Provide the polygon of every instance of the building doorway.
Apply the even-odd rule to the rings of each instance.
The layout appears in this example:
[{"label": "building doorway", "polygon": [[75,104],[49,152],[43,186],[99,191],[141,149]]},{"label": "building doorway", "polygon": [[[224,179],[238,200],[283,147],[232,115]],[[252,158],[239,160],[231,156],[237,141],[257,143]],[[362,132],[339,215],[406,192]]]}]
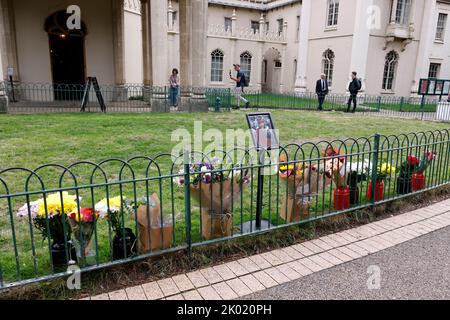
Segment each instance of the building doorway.
[{"label": "building doorway", "polygon": [[281,60],[281,53],[277,49],[273,48],[269,48],[266,52],[263,57],[263,88],[262,88],[264,92],[276,93],[280,93]]},{"label": "building doorway", "polygon": [[51,62],[54,96],[54,100],[81,100],[86,77],[85,70],[85,36],[87,32],[85,24],[81,22],[81,29],[68,30],[66,23],[70,15],[63,11],[58,11],[47,18],[45,24],[45,29],[49,37],[49,49]]}]

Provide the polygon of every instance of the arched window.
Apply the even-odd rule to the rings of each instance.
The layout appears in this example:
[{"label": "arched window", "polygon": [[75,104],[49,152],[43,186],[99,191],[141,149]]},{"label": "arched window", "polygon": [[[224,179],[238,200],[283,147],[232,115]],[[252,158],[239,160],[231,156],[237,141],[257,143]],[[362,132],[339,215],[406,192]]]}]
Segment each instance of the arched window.
[{"label": "arched window", "polygon": [[330,87],[332,84],[333,76],[334,62],[335,56],[333,51],[329,49],[328,49],[324,52],[323,56],[322,65],[322,71],[326,76]]},{"label": "arched window", "polygon": [[247,82],[250,83],[251,75],[251,69],[252,55],[248,52],[246,51],[240,55],[240,59],[241,71],[245,74]]},{"label": "arched window", "polygon": [[397,53],[395,51],[391,51],[386,55],[385,62],[382,89],[385,90],[392,90],[396,71],[399,57]]},{"label": "arched window", "polygon": [[222,82],[223,80],[223,65],[224,53],[220,50],[216,49],[218,50],[214,50],[211,54],[211,82]]}]

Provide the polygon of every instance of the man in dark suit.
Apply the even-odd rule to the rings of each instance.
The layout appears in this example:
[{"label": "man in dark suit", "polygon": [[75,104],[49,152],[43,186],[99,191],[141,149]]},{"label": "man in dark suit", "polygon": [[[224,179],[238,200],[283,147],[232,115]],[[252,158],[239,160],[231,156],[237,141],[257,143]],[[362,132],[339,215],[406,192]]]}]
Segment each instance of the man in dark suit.
[{"label": "man in dark suit", "polygon": [[320,111],[324,110],[323,109],[323,105],[326,95],[329,93],[328,82],[326,79],[326,75],[325,74],[321,74],[321,79],[319,79],[316,83],[316,87],[315,91],[318,97],[319,106],[318,109]]},{"label": "man in dark suit", "polygon": [[352,101],[354,106],[352,112],[353,114],[356,110],[357,104],[357,95],[362,86],[360,80],[356,78],[357,74],[357,73],[353,71],[351,76],[352,80],[349,85],[348,89],[350,93],[350,97],[348,101],[348,107],[347,112],[350,112],[351,105]]}]

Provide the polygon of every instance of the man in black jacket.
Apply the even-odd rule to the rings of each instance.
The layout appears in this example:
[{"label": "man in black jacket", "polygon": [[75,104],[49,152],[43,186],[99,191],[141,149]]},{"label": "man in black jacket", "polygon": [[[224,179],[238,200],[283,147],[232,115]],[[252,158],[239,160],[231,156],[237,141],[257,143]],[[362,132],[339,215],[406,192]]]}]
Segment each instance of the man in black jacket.
[{"label": "man in black jacket", "polygon": [[316,83],[316,87],[315,91],[318,97],[319,106],[318,109],[320,111],[324,110],[323,109],[323,105],[325,98],[325,97],[328,93],[329,92],[328,83],[326,79],[326,75],[325,74],[321,74],[321,79],[319,79]]},{"label": "man in black jacket", "polygon": [[356,77],[357,73],[353,71],[352,74],[352,80],[349,85],[348,89],[350,93],[350,97],[348,101],[348,107],[347,112],[351,112],[350,111],[352,101],[354,106],[352,112],[353,114],[356,110],[357,104],[357,96],[358,92],[361,88],[361,81]]}]

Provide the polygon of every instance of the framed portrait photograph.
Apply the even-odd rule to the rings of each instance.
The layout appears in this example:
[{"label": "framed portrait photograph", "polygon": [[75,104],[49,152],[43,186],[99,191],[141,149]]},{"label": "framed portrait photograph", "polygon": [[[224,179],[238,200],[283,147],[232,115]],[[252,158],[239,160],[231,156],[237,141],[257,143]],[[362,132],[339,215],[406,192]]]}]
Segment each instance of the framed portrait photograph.
[{"label": "framed portrait photograph", "polygon": [[253,113],[246,115],[248,125],[251,132],[253,142],[255,147],[259,150],[267,150],[276,149],[279,147],[279,143],[278,138],[276,134],[275,127],[272,118],[271,113]]},{"label": "framed portrait photograph", "polygon": [[443,87],[443,91],[442,93],[443,95],[447,95],[450,94],[450,80],[446,80],[448,81],[444,81]]},{"label": "framed portrait photograph", "polygon": [[428,94],[433,95],[435,92],[436,84],[436,80],[429,80],[428,93]]},{"label": "framed portrait photograph", "polygon": [[419,89],[419,93],[420,95],[424,95],[428,94],[429,79],[422,79],[420,80]]},{"label": "framed portrait photograph", "polygon": [[443,89],[444,81],[440,80],[439,79],[436,83],[435,94],[438,95],[442,95],[443,93]]}]

